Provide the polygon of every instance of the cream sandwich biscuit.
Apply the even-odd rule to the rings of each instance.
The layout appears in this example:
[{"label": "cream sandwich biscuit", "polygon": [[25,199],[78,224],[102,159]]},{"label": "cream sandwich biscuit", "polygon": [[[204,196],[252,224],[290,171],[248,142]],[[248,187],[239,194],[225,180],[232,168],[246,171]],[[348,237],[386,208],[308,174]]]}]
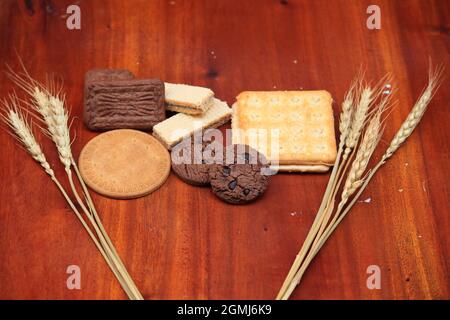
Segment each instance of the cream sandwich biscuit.
[{"label": "cream sandwich biscuit", "polygon": [[189,114],[193,114],[195,115],[202,114],[208,110],[212,105],[214,101],[214,95],[213,91],[207,88],[183,84],[174,84],[165,82],[165,95],[166,109],[169,110]]},{"label": "cream sandwich biscuit", "polygon": [[216,128],[230,120],[231,116],[231,110],[227,104],[227,103],[218,99],[214,98],[213,103],[209,109],[204,113],[200,115],[190,115],[182,113],[179,113],[159,123],[153,127],[153,135],[169,150],[175,145],[198,130],[203,130],[209,128]]}]

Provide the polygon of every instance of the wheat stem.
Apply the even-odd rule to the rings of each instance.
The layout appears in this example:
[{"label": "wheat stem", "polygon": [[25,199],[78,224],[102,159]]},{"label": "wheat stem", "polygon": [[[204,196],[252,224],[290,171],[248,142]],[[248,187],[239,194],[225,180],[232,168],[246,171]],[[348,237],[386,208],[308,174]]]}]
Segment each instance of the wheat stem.
[{"label": "wheat stem", "polygon": [[143,300],[143,296],[142,296],[133,280],[129,274],[125,266],[119,256],[116,249],[112,242],[103,225],[96,209],[93,201],[89,191],[82,177],[77,165],[75,161],[72,156],[72,164],[75,171],[78,179],[81,185],[87,201],[88,206],[95,220],[107,243],[116,257],[118,262],[125,274],[128,279],[131,288],[132,288],[138,299]]},{"label": "wheat stem", "polygon": [[125,280],[122,276],[118,271],[117,267],[112,263],[101,245],[98,240],[93,233],[82,216],[69,197],[62,186],[57,179],[53,175],[52,179],[54,183],[55,183],[69,205],[74,212],[79,221],[80,221],[97,248],[115,276],[130,299],[134,299],[134,295],[128,287]]},{"label": "wheat stem", "polygon": [[117,267],[118,271],[125,280],[126,285],[128,286],[133,293],[133,299],[139,299],[139,295],[135,291],[136,289],[131,286],[129,279],[127,275],[124,271],[124,267],[119,263],[117,255],[115,255],[113,251],[106,241],[104,234],[100,231],[99,227],[90,212],[84,204],[79,195],[78,191],[77,191],[73,180],[72,171],[70,170],[66,171],[71,189],[77,201],[80,206],[93,227],[99,239],[102,246],[105,250],[107,255],[111,260],[112,263]]}]

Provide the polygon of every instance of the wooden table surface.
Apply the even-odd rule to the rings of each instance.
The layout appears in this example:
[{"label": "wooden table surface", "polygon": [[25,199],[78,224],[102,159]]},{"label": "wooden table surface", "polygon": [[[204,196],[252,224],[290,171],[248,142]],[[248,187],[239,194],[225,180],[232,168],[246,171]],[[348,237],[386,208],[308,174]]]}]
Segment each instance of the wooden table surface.
[{"label": "wooden table surface", "polygon": [[[76,119],[71,130],[76,137],[72,147],[76,158],[84,145],[97,134],[87,130],[81,121],[84,73],[92,68],[127,68],[140,77],[156,77],[167,81],[200,85],[212,88],[218,97],[231,104],[238,93],[245,90],[327,89],[335,99],[334,110],[337,116],[346,89],[361,66],[366,70],[366,80],[376,81],[389,71],[395,78],[397,106],[392,110],[381,145],[383,150],[426,84],[429,58],[446,66],[447,76],[420,125],[408,141],[377,174],[360,199],[370,199],[357,204],[316,258],[292,298],[299,299],[449,299],[450,235],[449,217],[450,197],[448,165],[450,158],[448,92],[450,6],[448,0],[360,1],[335,0],[285,1],[266,0],[174,1],[76,1],[81,9],[81,30],[66,29],[66,8],[72,1],[0,1],[0,62],[18,67],[17,51],[33,76],[43,81],[47,72],[63,78],[68,102]],[[264,197],[247,206],[232,206],[219,201],[207,188],[198,188],[182,183],[172,172],[166,183],[153,194],[136,200],[120,201],[94,195],[104,224],[135,281],[146,299],[274,299],[309,229],[321,200],[329,174],[279,174],[273,178]],[[51,181],[6,132],[0,131],[0,299],[122,299],[127,298],[107,266]],[[381,9],[381,31],[366,28],[367,7],[376,3]],[[81,270],[81,290],[67,290],[68,265],[78,265]],[[369,265],[378,265],[381,271],[381,289],[369,290],[366,285]],[[53,146],[42,137],[43,145],[53,166],[60,167]],[[14,88],[3,72],[0,76],[1,98]]]}]

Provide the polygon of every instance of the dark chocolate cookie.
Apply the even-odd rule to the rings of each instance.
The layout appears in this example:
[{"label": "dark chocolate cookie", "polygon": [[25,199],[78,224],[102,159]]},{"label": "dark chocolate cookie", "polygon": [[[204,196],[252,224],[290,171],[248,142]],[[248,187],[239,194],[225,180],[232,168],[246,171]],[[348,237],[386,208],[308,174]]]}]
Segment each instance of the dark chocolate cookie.
[{"label": "dark chocolate cookie", "polygon": [[[213,140],[202,139],[202,135],[194,135],[185,140],[173,147],[171,152],[172,168],[178,177],[187,183],[193,185],[202,186],[209,185],[210,180],[209,175],[209,171],[212,164],[211,160],[204,152],[207,147]],[[216,151],[212,150],[208,154],[214,157]],[[187,152],[187,154],[183,153]]]},{"label": "dark chocolate cookie", "polygon": [[226,150],[227,156],[223,164],[214,164],[209,173],[213,193],[221,199],[232,204],[243,204],[252,201],[264,193],[268,185],[269,177],[264,174],[269,167],[264,156],[250,147],[245,145],[231,145]]}]

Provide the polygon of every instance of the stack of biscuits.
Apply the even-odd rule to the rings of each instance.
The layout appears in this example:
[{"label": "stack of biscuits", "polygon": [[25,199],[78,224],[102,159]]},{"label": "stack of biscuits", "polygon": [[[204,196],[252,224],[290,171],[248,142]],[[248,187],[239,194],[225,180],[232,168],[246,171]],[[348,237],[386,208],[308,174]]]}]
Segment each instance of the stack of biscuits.
[{"label": "stack of biscuits", "polygon": [[226,102],[220,100],[214,97],[213,91],[207,88],[189,85],[165,83],[165,92],[166,110],[175,111],[179,113],[159,123],[153,127],[153,135],[169,150],[185,138],[189,137],[195,132],[204,130],[210,128],[216,128],[230,120],[231,116],[231,110]]},{"label": "stack of biscuits", "polygon": [[[102,131],[116,129],[130,129],[153,130],[153,135],[169,150],[184,138],[188,137],[197,131],[217,127],[229,121],[231,117],[231,110],[227,103],[214,97],[213,91],[207,88],[192,85],[168,83],[157,79],[136,79],[130,71],[118,69],[95,69],[88,72],[85,77],[84,123],[91,130]],[[166,119],[166,110],[178,113]]]}]

